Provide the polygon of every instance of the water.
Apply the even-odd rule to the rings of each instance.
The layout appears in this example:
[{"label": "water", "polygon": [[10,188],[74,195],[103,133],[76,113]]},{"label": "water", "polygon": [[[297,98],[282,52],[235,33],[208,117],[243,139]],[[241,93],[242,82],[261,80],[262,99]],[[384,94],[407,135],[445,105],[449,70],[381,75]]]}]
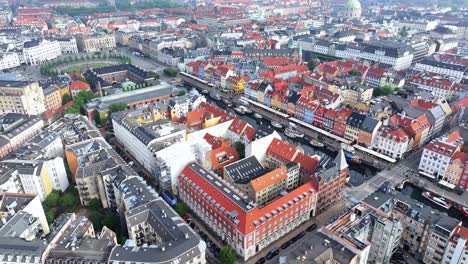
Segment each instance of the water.
[{"label": "water", "polygon": [[460,211],[455,207],[457,206],[453,206],[449,209],[448,210],[436,204],[425,198],[422,194],[424,190],[416,186],[415,186],[408,182],[406,182],[401,190],[399,190],[402,194],[406,195],[426,205],[438,210],[442,212],[446,212],[449,216],[457,219],[461,221],[462,221],[463,226],[468,227],[468,218],[464,217]]},{"label": "water", "polygon": [[[303,149],[306,154],[311,155],[318,155],[323,159],[327,157],[333,159],[337,156],[337,152],[329,150],[325,147],[321,148],[311,146],[306,140],[302,139],[292,139],[285,136],[282,129],[275,129],[281,136],[284,140],[288,140],[291,144],[295,146],[299,146]],[[371,178],[376,175],[378,171],[374,168],[365,165],[352,163],[348,162],[349,166],[349,172],[350,178],[349,183],[353,186],[358,186]],[[270,121],[264,119],[260,120],[257,120],[249,115],[240,115],[236,113],[233,109],[228,107],[221,101],[212,100],[210,96],[206,96],[207,102],[218,107],[227,111],[233,115],[237,116],[244,120],[248,122],[252,127],[257,128],[259,124],[270,125]]]}]

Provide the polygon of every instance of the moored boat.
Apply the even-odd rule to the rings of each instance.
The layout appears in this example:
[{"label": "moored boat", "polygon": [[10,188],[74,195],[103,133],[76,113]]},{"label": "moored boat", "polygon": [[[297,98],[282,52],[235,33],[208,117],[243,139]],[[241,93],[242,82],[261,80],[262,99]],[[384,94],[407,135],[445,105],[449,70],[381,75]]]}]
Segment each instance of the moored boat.
[{"label": "moored boat", "polygon": [[289,128],[286,128],[284,132],[286,136],[293,139],[296,138],[296,134],[294,130],[292,128],[288,127]]},{"label": "moored boat", "polygon": [[424,192],[421,194],[427,199],[436,204],[446,209],[450,209],[452,207],[453,203],[453,202],[445,198],[432,193],[428,191]]},{"label": "moored boat", "polygon": [[262,115],[258,114],[259,113],[254,113],[254,117],[258,119],[262,119],[263,118]]},{"label": "moored boat", "polygon": [[244,115],[245,114],[245,110],[244,112],[243,108],[239,107],[235,107],[237,108],[233,108],[235,109],[233,110],[239,114]]},{"label": "moored boat", "polygon": [[223,97],[222,102],[226,105],[228,105],[232,103],[228,100],[224,98]]},{"label": "moored boat", "polygon": [[274,127],[280,129],[282,128],[282,126],[279,122],[273,121],[272,120],[271,125]]},{"label": "moored boat", "polygon": [[325,145],[317,140],[313,139],[308,142],[313,146],[318,147],[325,147],[323,146]]},{"label": "moored boat", "polygon": [[212,92],[211,94],[210,92],[210,97],[215,100],[218,101],[220,101],[222,99],[220,95],[216,93]]},{"label": "moored boat", "polygon": [[245,106],[242,105],[238,107],[241,108],[245,114],[252,114],[253,112],[252,110]]}]

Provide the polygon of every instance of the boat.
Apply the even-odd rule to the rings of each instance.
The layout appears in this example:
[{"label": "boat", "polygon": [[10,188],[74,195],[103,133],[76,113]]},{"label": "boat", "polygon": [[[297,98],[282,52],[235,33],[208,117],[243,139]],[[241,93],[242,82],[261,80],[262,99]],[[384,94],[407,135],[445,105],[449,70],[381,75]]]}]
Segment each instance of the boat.
[{"label": "boat", "polygon": [[238,99],[238,102],[243,105],[246,106],[250,105],[249,104],[249,102],[245,100],[245,99],[241,97],[241,98]]},{"label": "boat", "polygon": [[304,133],[300,132],[296,130],[294,130],[295,133],[297,138],[303,138],[304,137]]},{"label": "boat", "polygon": [[245,106],[242,105],[238,107],[238,108],[242,109],[245,114],[252,114],[253,112],[253,111]]},{"label": "boat", "polygon": [[317,140],[313,139],[309,141],[310,145],[317,147],[324,147],[324,144]]},{"label": "boat", "polygon": [[263,118],[262,115],[258,114],[259,113],[254,113],[254,117],[258,119],[262,119]]},{"label": "boat", "polygon": [[224,98],[223,97],[222,102],[226,105],[232,104],[231,105],[233,104],[228,100]]},{"label": "boat", "polygon": [[292,138],[294,138],[292,139],[296,138],[296,134],[294,130],[291,128],[289,127],[285,129],[285,132],[284,132],[287,137]]},{"label": "boat", "polygon": [[304,136],[304,134],[291,127],[289,127],[285,129],[285,135],[291,138],[303,138]]},{"label": "boat", "polygon": [[233,110],[239,114],[244,115],[245,114],[245,110],[244,112],[243,108],[239,107],[235,107],[237,108],[233,108],[235,109]]},{"label": "boat", "polygon": [[446,209],[452,208],[453,202],[443,197],[437,195],[427,191],[425,192],[422,193],[422,194],[425,198],[438,205]]},{"label": "boat", "polygon": [[207,94],[210,92],[208,90],[204,89],[200,92],[203,94]]},{"label": "boat", "polygon": [[282,125],[279,123],[275,121],[272,121],[271,124],[273,127],[280,129],[282,128]]},{"label": "boat", "polygon": [[461,211],[464,217],[468,217],[468,207],[462,206],[461,207]]},{"label": "boat", "polygon": [[468,217],[468,207],[461,205],[459,205],[459,204],[455,206],[458,210],[463,216],[464,217]]},{"label": "boat", "polygon": [[222,99],[220,95],[216,93],[212,92],[211,94],[210,92],[210,97],[215,100],[218,101],[220,101]]}]

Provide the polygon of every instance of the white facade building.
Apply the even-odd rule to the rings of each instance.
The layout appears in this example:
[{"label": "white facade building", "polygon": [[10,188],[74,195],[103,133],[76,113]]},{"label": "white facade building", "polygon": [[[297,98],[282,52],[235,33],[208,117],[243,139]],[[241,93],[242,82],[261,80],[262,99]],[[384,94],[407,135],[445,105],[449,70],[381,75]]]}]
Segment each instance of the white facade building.
[{"label": "white facade building", "polygon": [[456,81],[460,81],[465,78],[468,78],[468,68],[467,66],[452,64],[441,62],[431,59],[425,59],[415,64],[414,69],[421,71],[426,71],[443,75],[450,76],[456,78]]},{"label": "white facade building", "polygon": [[399,159],[403,158],[406,152],[412,148],[412,140],[406,133],[403,129],[399,128],[394,130],[386,129],[379,131],[377,139],[376,147],[378,151],[382,153],[395,159]]},{"label": "white facade building", "polygon": [[52,60],[62,55],[61,48],[59,42],[55,40],[51,41],[47,40],[32,40],[24,43],[23,53],[26,63],[31,65],[35,65],[40,64],[47,61]]},{"label": "white facade building", "polygon": [[78,48],[76,39],[73,37],[63,37],[55,39],[59,42],[59,43],[62,54],[74,54],[78,53]]},{"label": "white facade building", "polygon": [[18,54],[15,52],[6,52],[1,54],[0,55],[0,70],[2,70],[14,68],[20,66],[20,60]]}]

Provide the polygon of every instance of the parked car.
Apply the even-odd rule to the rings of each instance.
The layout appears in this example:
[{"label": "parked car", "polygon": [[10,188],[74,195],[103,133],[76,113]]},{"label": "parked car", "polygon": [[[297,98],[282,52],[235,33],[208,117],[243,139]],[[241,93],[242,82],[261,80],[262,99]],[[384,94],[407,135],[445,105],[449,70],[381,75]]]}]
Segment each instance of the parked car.
[{"label": "parked car", "polygon": [[310,232],[316,229],[317,225],[315,223],[313,224],[306,229],[307,232]]},{"label": "parked car", "polygon": [[289,247],[291,243],[291,241],[288,241],[286,242],[279,247],[284,250],[285,249]]},{"label": "parked car", "polygon": [[261,257],[261,258],[257,260],[258,261],[254,263],[256,264],[262,264],[266,262],[265,258],[263,257]]},{"label": "parked car", "polygon": [[269,260],[270,260],[279,254],[279,249],[275,248],[274,248],[268,252],[266,256],[266,259]]}]

